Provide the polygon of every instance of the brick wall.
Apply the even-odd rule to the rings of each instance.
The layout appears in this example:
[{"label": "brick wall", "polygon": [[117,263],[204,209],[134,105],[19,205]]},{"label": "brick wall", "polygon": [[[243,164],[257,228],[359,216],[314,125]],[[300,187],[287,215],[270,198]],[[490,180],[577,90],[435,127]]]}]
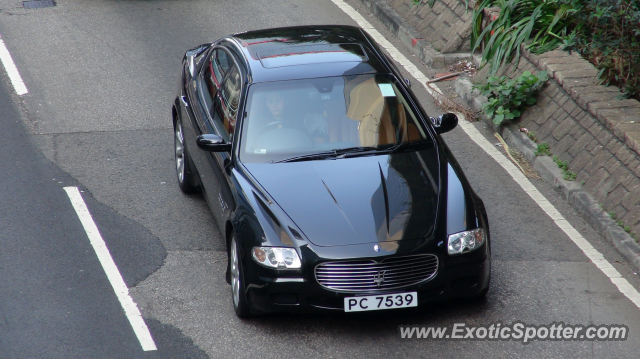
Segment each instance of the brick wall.
[{"label": "brick wall", "polygon": [[464,0],[437,0],[432,8],[425,3],[418,5],[413,5],[413,0],[385,0],[399,15],[439,52],[444,53],[469,52],[470,48],[472,9],[475,5],[475,1],[469,0],[469,7],[468,12]]},{"label": "brick wall", "polygon": [[[585,190],[592,194],[608,213],[613,211],[619,219],[632,228],[634,233],[640,234],[640,101],[618,99],[621,93],[618,88],[597,85],[597,70],[590,64],[578,56],[562,51],[553,51],[537,56],[526,51],[515,71],[512,64],[501,70],[498,75],[506,74],[510,77],[520,76],[526,69],[534,73],[541,70],[547,70],[551,78],[540,93],[537,104],[526,110],[521,117],[520,126],[536,133],[539,143],[545,142],[550,145],[552,153],[561,159],[569,162],[569,170],[578,174],[576,181],[583,183]],[[478,73],[477,78],[485,78],[487,69]]]}]

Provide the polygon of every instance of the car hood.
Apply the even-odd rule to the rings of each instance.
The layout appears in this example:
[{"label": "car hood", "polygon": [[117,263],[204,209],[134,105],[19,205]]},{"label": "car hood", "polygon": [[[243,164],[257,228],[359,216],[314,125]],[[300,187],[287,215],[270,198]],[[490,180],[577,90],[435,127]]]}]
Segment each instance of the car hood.
[{"label": "car hood", "polygon": [[415,152],[326,160],[265,164],[245,163],[247,169],[273,199],[288,215],[312,243],[318,246],[332,246],[371,243],[394,246],[398,240],[426,238],[433,232],[436,221],[440,180],[437,152],[433,148]]}]

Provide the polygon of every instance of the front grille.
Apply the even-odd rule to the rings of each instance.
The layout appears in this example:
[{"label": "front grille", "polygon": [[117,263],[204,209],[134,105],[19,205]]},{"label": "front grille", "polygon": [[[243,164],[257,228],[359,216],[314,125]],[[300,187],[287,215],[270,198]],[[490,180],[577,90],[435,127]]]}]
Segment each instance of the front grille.
[{"label": "front grille", "polygon": [[316,266],[315,271],[316,279],[321,286],[333,290],[343,292],[357,292],[387,290],[402,288],[426,281],[434,277],[438,267],[438,260],[437,256],[429,254],[387,258],[380,261],[368,260],[359,260],[322,263]]}]

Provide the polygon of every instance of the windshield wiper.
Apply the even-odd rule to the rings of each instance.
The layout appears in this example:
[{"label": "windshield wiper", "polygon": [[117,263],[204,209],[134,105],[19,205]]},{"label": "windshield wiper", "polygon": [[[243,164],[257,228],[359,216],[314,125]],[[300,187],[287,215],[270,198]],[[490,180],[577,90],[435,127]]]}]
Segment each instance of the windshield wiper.
[{"label": "windshield wiper", "polygon": [[433,142],[428,140],[422,140],[420,141],[406,142],[381,148],[379,147],[356,147],[341,149],[336,150],[339,158],[345,158],[363,156],[379,154],[388,154],[395,153],[400,151],[409,150],[415,150],[415,149],[427,146],[433,146]]},{"label": "windshield wiper", "polygon": [[296,156],[276,161],[271,161],[271,163],[278,163],[291,162],[304,161],[318,159],[325,159],[329,157],[336,158],[337,154],[335,150],[330,151],[322,152]]},{"label": "windshield wiper", "polygon": [[422,141],[418,141],[406,142],[394,145],[385,149],[385,151],[389,152],[390,153],[395,153],[400,151],[401,150],[413,149],[421,147],[429,146],[433,146],[433,142],[429,140],[420,140]]},{"label": "windshield wiper", "polygon": [[370,146],[366,146],[368,147],[356,147],[342,148],[334,150],[337,155],[341,155],[355,153],[361,154],[362,153],[376,152],[380,150],[378,147]]},{"label": "windshield wiper", "polygon": [[378,151],[378,148],[374,147],[352,147],[346,148],[336,149],[324,152],[315,153],[296,156],[276,161],[272,161],[272,163],[292,162],[318,159],[337,158],[344,158],[346,154],[356,153],[360,154],[365,152],[368,153],[371,151]]},{"label": "windshield wiper", "polygon": [[421,147],[429,145],[433,145],[433,142],[426,140],[417,141],[398,144],[383,148],[373,146],[359,147],[354,147],[335,149],[330,151],[301,155],[292,157],[276,161],[271,161],[274,163],[293,162],[320,159],[329,159],[327,158],[337,159],[370,155],[375,154],[394,153],[400,150],[411,149],[418,147]]}]

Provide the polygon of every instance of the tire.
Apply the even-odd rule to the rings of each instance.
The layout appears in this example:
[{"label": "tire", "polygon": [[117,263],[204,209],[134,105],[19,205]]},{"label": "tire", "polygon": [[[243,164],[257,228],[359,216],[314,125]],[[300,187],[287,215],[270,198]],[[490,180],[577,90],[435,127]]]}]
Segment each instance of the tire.
[{"label": "tire", "polygon": [[235,313],[240,319],[253,317],[247,304],[244,283],[244,274],[242,268],[242,264],[239,253],[239,247],[235,238],[235,235],[232,235],[230,243],[229,258],[229,264],[230,272],[232,301]]},{"label": "tire", "polygon": [[192,184],[195,183],[195,179],[189,163],[187,150],[185,146],[184,135],[181,119],[178,117],[175,122],[174,129],[174,150],[177,178],[180,189],[185,193],[193,193],[197,191],[197,187]]},{"label": "tire", "polygon": [[490,288],[491,278],[491,271],[489,271],[489,276],[486,287],[482,289],[479,293],[473,296],[472,299],[476,299],[477,300],[482,301],[486,300],[486,296]]},{"label": "tire", "polygon": [[489,290],[489,285],[480,292],[473,297],[473,299],[480,300],[485,300],[486,298],[486,296]]}]

